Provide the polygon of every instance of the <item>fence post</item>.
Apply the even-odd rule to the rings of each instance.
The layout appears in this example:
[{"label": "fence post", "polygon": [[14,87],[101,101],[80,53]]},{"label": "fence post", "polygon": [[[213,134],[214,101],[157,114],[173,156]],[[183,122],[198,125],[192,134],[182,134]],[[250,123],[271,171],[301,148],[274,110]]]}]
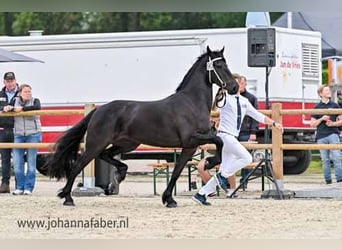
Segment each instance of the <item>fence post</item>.
[{"label": "fence post", "polygon": [[[94,188],[95,186],[95,160],[92,160],[84,169],[84,186],[88,188]],[[93,104],[85,104],[85,116],[92,111],[95,107],[95,105]],[[85,139],[87,135],[86,133],[85,137]]]},{"label": "fence post", "polygon": [[[283,152],[281,148],[281,146],[283,143],[283,137],[282,132],[277,129],[273,127],[272,130],[272,152],[273,168],[275,180],[279,186],[280,190],[283,190]],[[280,113],[282,107],[281,103],[276,103],[272,104],[272,119],[276,121],[277,122],[282,123],[282,116]]]},{"label": "fence post", "polygon": [[[95,160],[93,160],[84,168],[83,173],[83,186],[75,188],[72,193],[75,196],[96,196],[101,194],[104,193],[104,190],[98,187],[95,187]],[[86,104],[85,107],[85,115],[86,115],[92,110],[95,108],[95,104]],[[84,139],[86,138],[87,134],[85,134]]]}]

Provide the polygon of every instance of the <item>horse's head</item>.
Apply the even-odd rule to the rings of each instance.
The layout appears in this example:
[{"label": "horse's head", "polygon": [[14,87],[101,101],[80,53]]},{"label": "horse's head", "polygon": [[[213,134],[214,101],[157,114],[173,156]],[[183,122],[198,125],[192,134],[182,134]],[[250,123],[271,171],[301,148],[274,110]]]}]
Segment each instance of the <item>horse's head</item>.
[{"label": "horse's head", "polygon": [[227,90],[229,94],[235,94],[239,91],[239,86],[237,82],[233,77],[232,74],[228,68],[226,61],[223,55],[224,49],[223,47],[222,50],[218,51],[211,51],[208,45],[207,47],[207,52],[208,56],[207,69],[209,73],[209,81],[211,84],[214,83],[218,85],[219,87]]}]

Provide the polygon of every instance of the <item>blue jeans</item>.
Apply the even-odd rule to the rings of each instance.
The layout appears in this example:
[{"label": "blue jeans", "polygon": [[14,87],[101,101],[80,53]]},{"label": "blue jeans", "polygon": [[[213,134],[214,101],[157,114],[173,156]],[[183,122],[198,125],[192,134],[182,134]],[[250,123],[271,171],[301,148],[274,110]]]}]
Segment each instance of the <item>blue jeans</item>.
[{"label": "blue jeans", "polygon": [[[27,190],[32,192],[35,184],[36,173],[37,149],[35,148],[26,149],[18,148],[14,148],[13,151],[14,170],[16,178],[16,189],[21,190]],[[41,142],[42,137],[40,132],[35,134],[25,136],[16,134],[14,136],[14,143],[37,143]],[[27,170],[25,174],[24,155],[26,151],[27,155]]]},{"label": "blue jeans", "polygon": [[[342,164],[341,151],[339,150],[320,150],[320,152],[323,168],[324,177],[326,181],[326,182],[331,181],[331,163],[332,161],[335,169],[335,172],[336,180],[340,181],[341,179],[342,181]],[[332,134],[328,136],[317,140],[318,145],[319,144],[339,144],[340,142],[339,135],[335,134]]]},{"label": "blue jeans", "polygon": [[[2,178],[2,183],[5,184],[9,184],[10,180],[11,166],[11,159],[12,149],[8,148],[10,149],[0,149],[1,158]],[[6,142],[13,143],[13,129],[9,128],[7,128],[5,129],[0,131],[0,142],[2,143]]]}]

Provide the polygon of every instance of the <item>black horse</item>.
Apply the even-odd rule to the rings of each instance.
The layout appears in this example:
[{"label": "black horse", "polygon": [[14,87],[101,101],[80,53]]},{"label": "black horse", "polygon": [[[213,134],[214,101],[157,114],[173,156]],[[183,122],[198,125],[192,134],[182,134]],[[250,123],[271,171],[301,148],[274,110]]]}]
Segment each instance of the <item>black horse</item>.
[{"label": "black horse", "polygon": [[[198,146],[207,143],[214,143],[217,148],[217,154],[210,161],[211,166],[221,163],[221,152],[223,144],[221,138],[210,132],[210,115],[213,96],[212,84],[214,83],[232,94],[238,92],[238,86],[227,66],[223,53],[224,49],[217,51],[212,51],[207,46],[207,52],[200,56],[185,76],[175,93],[162,100],[154,101],[135,101],[119,100],[108,103],[90,112],[83,120],[67,131],[55,144],[54,153],[47,161],[45,167],[50,177],[59,179],[66,176],[68,182],[58,194],[59,198],[65,198],[64,205],[75,205],[71,196],[71,191],[75,178],[90,161],[98,157],[117,167],[120,176],[119,181],[124,180],[127,170],[127,165],[113,157],[116,155],[129,152],[135,149],[141,144],[163,147],[181,147],[182,151],[175,166],[171,179],[162,197],[162,201],[168,207],[176,207],[177,203],[172,196],[173,189],[187,161],[192,158]],[[79,156],[79,146],[86,132],[85,151]]]}]

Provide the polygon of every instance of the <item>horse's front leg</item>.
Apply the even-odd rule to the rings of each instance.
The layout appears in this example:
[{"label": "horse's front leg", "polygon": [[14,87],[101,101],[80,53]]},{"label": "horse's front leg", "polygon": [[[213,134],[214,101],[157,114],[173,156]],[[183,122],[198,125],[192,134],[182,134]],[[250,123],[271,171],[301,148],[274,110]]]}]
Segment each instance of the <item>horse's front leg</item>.
[{"label": "horse's front leg", "polygon": [[173,190],[178,179],[187,162],[191,159],[196,150],[196,148],[191,148],[189,149],[183,149],[177,161],[173,172],[172,173],[171,179],[167,187],[162,196],[162,200],[163,204],[166,204],[166,207],[172,208],[177,207],[177,202],[173,199],[172,194]]},{"label": "horse's front leg", "polygon": [[216,151],[215,155],[206,159],[205,169],[208,170],[218,165],[222,162],[222,153],[223,143],[222,138],[213,133],[204,134],[196,133],[192,138],[192,143],[199,145],[208,144],[215,144],[216,148],[215,153]]},{"label": "horse's front leg", "polygon": [[218,136],[215,135],[212,139],[212,143],[214,143],[216,147],[215,155],[211,157],[208,157],[206,161],[207,161],[204,168],[207,170],[208,170],[218,165],[222,162],[222,153],[223,143],[222,139]]}]

